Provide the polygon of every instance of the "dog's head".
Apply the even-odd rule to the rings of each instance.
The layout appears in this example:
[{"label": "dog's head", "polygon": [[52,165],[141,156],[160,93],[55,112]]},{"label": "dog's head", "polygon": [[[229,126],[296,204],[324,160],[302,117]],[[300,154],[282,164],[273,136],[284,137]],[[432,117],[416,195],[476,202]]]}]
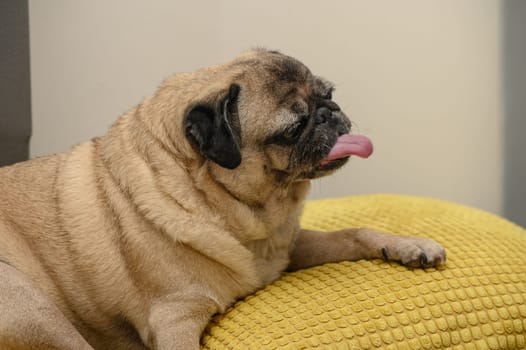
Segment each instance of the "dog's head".
[{"label": "dog's head", "polygon": [[299,181],[312,179],[327,175],[342,166],[352,154],[367,158],[372,151],[372,145],[366,137],[349,134],[351,126],[349,119],[332,99],[333,86],[327,81],[312,74],[309,69],[296,59],[274,51],[256,50],[244,54],[227,64],[206,68],[185,76],[181,85],[181,78],[175,84],[180,92],[179,102],[185,105],[180,128],[190,146],[191,157],[201,165],[206,164],[214,174],[224,182],[229,177],[234,181],[257,185],[265,182],[266,186],[280,186]]}]

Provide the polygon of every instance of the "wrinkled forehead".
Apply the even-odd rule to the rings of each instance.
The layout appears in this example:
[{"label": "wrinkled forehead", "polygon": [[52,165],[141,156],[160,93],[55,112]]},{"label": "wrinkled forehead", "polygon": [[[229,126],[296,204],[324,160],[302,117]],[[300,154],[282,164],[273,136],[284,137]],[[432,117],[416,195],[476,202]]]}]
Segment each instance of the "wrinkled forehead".
[{"label": "wrinkled forehead", "polygon": [[295,94],[303,95],[305,98],[311,95],[318,96],[325,96],[333,90],[333,85],[328,81],[311,73],[311,71],[301,62],[289,56],[279,54],[274,58],[269,60],[265,67],[270,77],[267,88],[270,93],[272,93],[278,97],[287,99],[290,95]]},{"label": "wrinkled forehead", "polygon": [[280,53],[276,51],[270,51],[260,50],[254,52],[254,55],[242,63],[248,70],[251,74],[255,75],[255,80],[263,84],[264,92],[269,96],[274,96],[278,101],[278,105],[280,99],[288,99],[293,94],[299,94],[305,97],[312,95],[319,96],[327,96],[333,89],[333,84],[326,80],[313,74],[302,62],[292,57]]},{"label": "wrinkled forehead", "polygon": [[250,110],[250,116],[241,120],[241,124],[250,123],[242,126],[245,133],[251,134],[254,139],[261,139],[293,123],[301,116],[309,113],[316,101],[324,98],[332,92],[334,86],[328,81],[315,75],[302,63],[294,58],[278,53],[263,51],[237,62],[240,66],[242,80],[247,92],[250,97],[240,102],[244,110]]}]

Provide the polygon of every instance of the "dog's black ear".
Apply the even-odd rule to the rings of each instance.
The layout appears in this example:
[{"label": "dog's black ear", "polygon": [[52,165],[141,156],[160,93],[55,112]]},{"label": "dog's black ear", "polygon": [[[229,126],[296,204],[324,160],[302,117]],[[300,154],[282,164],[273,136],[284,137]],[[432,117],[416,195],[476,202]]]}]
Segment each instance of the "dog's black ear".
[{"label": "dog's black ear", "polygon": [[184,120],[184,128],[186,136],[192,145],[197,148],[202,156],[213,161],[223,167],[230,169],[236,168],[241,162],[241,135],[239,119],[237,108],[237,101],[240,90],[240,86],[236,84],[232,84],[225,96],[215,103],[215,105],[199,104],[192,108],[186,116]]}]

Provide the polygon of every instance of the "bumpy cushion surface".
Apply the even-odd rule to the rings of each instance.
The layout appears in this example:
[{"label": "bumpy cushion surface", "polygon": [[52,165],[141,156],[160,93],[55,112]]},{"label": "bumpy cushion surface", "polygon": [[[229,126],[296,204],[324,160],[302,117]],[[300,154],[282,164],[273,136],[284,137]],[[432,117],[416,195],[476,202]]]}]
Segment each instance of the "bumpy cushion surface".
[{"label": "bumpy cushion surface", "polygon": [[433,238],[444,246],[447,252],[447,264],[441,269],[411,269],[378,260],[329,264],[287,274],[271,285],[239,302],[225,313],[214,318],[202,336],[203,349],[425,349],[525,349],[526,342],[526,230],[494,215],[468,207],[431,199],[391,195],[373,195],[331,200],[314,201],[307,203],[302,220],[303,227],[327,231],[349,227],[367,227],[387,232]]}]

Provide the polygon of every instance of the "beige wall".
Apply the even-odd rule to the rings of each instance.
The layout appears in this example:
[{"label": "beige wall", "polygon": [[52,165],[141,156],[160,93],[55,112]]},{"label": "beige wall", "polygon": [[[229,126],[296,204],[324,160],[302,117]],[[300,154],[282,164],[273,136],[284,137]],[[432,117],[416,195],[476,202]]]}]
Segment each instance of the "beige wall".
[{"label": "beige wall", "polygon": [[334,81],[337,87],[335,98],[358,126],[359,132],[370,136],[375,144],[375,154],[369,160],[353,159],[346,168],[333,177],[318,181],[313,186],[313,198],[380,192],[415,194],[452,200],[500,213],[502,204],[502,158],[500,70],[500,11],[498,2],[489,0],[307,1],[303,0],[287,1],[276,0],[258,1],[234,0],[212,1],[150,1],[103,0],[91,1],[54,0],[32,0],[30,5],[33,123],[32,155],[38,155],[65,150],[72,144],[102,133],[117,116],[149,94],[167,74],[189,70],[228,59],[245,49],[255,46],[266,46],[299,57],[316,73]]}]

